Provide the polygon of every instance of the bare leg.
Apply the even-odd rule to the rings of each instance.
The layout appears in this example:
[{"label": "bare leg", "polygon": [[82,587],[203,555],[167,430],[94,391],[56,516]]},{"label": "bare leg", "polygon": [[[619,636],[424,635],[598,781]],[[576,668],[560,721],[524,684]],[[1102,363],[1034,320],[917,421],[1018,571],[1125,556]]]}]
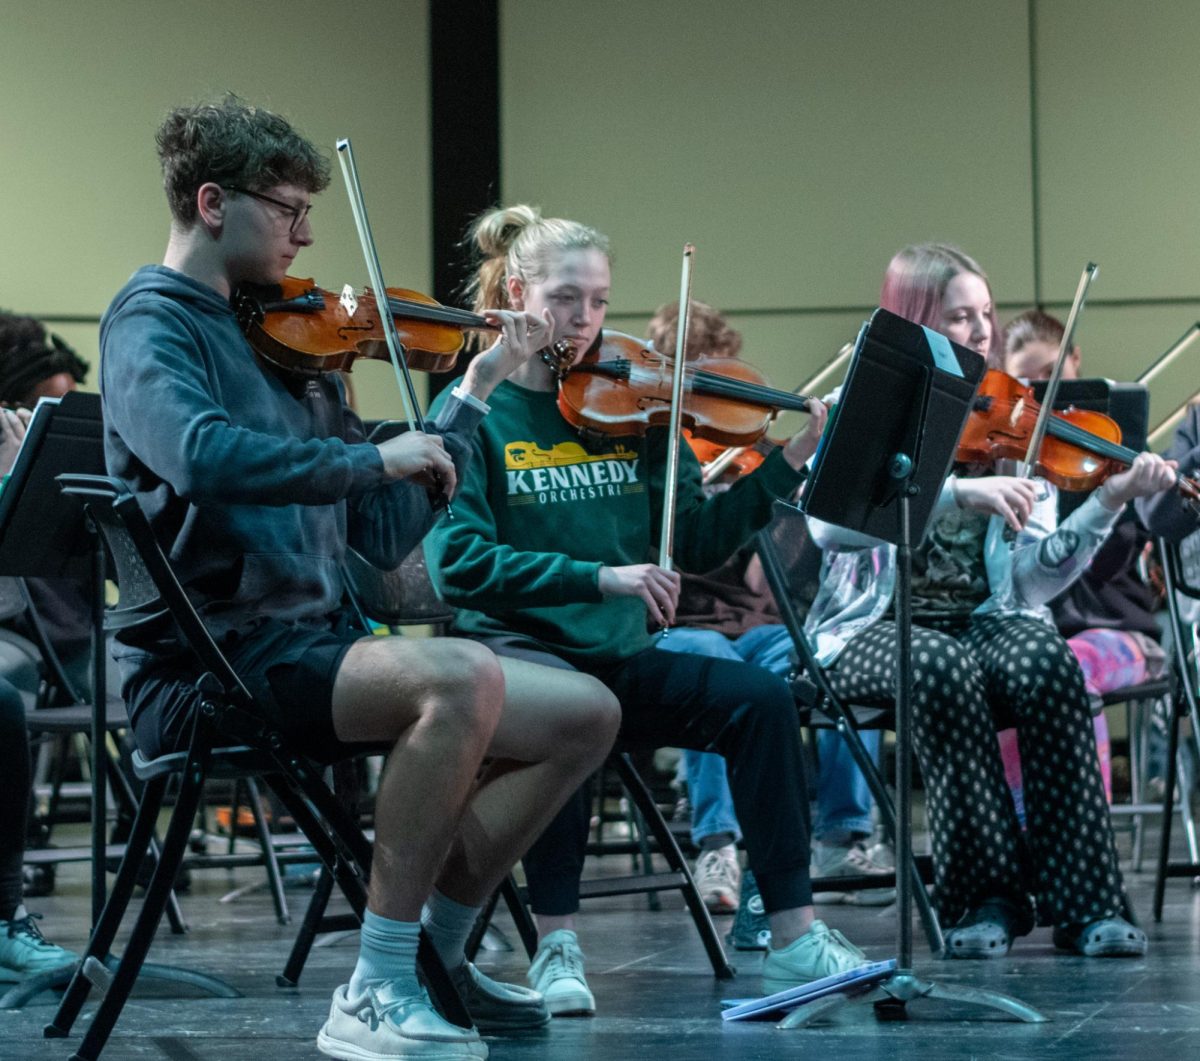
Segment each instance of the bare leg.
[{"label": "bare leg", "polygon": [[808,932],[814,919],[814,908],[811,905],[774,912],[767,916],[771,927],[771,949],[781,949],[788,946],[801,936]]},{"label": "bare leg", "polygon": [[576,914],[560,915],[548,915],[534,914],[539,942],[554,931],[564,930],[576,931]]},{"label": "bare leg", "polygon": [[397,638],[365,638],[352,646],[339,669],[333,692],[333,723],[338,739],[351,742],[396,742],[380,780],[376,808],[376,842],[368,899],[371,911],[397,921],[416,921],[447,853],[475,784],[477,772],[496,728],[504,701],[504,675],[493,653],[473,642],[446,638],[423,640]]},{"label": "bare leg", "polygon": [[564,802],[603,761],[615,739],[621,714],[616,697],[599,681],[582,673],[544,667],[518,659],[500,658],[505,680],[505,703],[487,755],[493,757],[465,814],[437,885],[444,894],[465,905],[481,905],[520,856],[541,833]]}]

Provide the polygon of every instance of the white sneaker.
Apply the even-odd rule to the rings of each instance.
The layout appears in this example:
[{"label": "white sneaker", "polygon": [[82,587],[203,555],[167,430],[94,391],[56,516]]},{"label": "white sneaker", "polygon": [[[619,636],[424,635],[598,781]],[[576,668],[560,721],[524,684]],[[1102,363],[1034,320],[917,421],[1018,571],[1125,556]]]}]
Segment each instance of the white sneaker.
[{"label": "white sneaker", "polygon": [[741,872],[735,846],[731,844],[705,852],[698,859],[693,874],[700,896],[710,912],[716,914],[734,914],[739,906]]},{"label": "white sneaker", "polygon": [[401,997],[395,995],[393,985],[385,983],[376,987],[369,987],[361,997],[352,1000],[348,996],[348,985],[343,985],[334,992],[329,1018],[316,1037],[321,1053],[347,1061],[483,1061],[489,1054],[476,1029],[463,1029],[444,1020],[434,1009],[426,993]]},{"label": "white sneaker", "polygon": [[541,940],[527,976],[529,984],[542,995],[549,1012],[555,1016],[577,1015],[588,1016],[595,1014],[595,999],[587,984],[584,972],[583,954],[578,944],[576,932],[566,929],[560,929],[550,933]]},{"label": "white sneaker", "polygon": [[767,995],[805,984],[824,977],[853,969],[867,961],[864,953],[848,941],[839,931],[829,928],[820,920],[815,920],[807,933],[785,948],[769,950],[763,965],[762,993]]},{"label": "white sneaker", "polygon": [[[854,843],[848,846],[829,845],[814,841],[812,845],[812,858],[810,866],[810,874],[814,880],[824,877],[841,877],[886,875],[894,873],[894,869],[878,864],[861,843]],[[840,903],[868,906],[887,906],[896,900],[895,887],[868,888],[842,892],[821,891],[816,885],[813,890],[822,897],[818,901],[822,903]]]},{"label": "white sneaker", "polygon": [[36,923],[41,914],[29,914],[23,905],[17,908],[11,921],[0,921],[0,982],[19,982],[29,977],[56,969],[70,966],[79,961],[79,955],[49,942],[42,935]]}]

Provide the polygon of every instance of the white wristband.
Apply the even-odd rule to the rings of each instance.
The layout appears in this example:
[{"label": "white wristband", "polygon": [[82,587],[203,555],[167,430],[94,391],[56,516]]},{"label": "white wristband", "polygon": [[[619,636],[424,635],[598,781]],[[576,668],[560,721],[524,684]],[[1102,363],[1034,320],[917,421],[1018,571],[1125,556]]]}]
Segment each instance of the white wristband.
[{"label": "white wristband", "polygon": [[469,392],[465,390],[460,386],[456,385],[451,392],[452,397],[457,398],[469,406],[486,415],[490,412],[490,406],[485,402]]}]

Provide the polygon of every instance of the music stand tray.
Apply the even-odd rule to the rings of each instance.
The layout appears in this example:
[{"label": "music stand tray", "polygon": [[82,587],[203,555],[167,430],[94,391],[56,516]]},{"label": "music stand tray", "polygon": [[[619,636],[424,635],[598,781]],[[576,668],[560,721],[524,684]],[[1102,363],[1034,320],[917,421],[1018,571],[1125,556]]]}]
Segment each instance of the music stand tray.
[{"label": "music stand tray", "polygon": [[911,783],[912,771],[911,546],[922,538],[954,458],[956,447],[986,365],[979,355],[881,308],[876,311],[860,332],[842,391],[823,437],[800,505],[807,515],[897,545],[896,750],[898,969],[878,987],[860,996],[832,995],[790,1015],[779,1027],[806,1027],[849,1001],[872,1001],[879,1019],[903,1019],[909,1003],[925,997],[986,1006],[1035,1023],[1046,1019],[1022,1001],[990,991],[944,985],[919,979],[912,970]]}]

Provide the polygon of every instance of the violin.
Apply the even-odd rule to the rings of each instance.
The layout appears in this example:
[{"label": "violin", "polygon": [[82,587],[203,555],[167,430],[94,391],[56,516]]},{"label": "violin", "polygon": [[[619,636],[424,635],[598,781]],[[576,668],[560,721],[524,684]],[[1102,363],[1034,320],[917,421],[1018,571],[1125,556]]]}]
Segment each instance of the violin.
[{"label": "violin", "polygon": [[[558,407],[565,420],[580,429],[612,436],[639,436],[652,426],[666,426],[669,420],[674,359],[657,351],[646,342],[623,333],[605,330],[598,341],[577,364],[570,365],[573,349],[565,358],[546,351],[543,357],[559,377]],[[808,397],[771,388],[762,374],[748,363],[729,357],[704,357],[685,363],[682,423],[697,437],[728,446],[750,445],[764,435],[772,419],[781,411],[807,411]]]},{"label": "violin", "polygon": [[[1072,408],[1062,411],[1052,411],[1037,459],[1036,472],[1061,489],[1069,491],[1091,491],[1109,476],[1129,466],[1137,456],[1137,452],[1120,444],[1122,430],[1114,420],[1099,412]],[[1003,458],[1024,460],[1041,407],[1030,388],[997,369],[986,372],[959,440],[955,459],[961,463],[991,464]],[[1182,494],[1192,502],[1200,501],[1200,482],[1182,477],[1176,483]]]},{"label": "violin", "polygon": [[[288,277],[278,286],[240,285],[232,298],[236,315],[252,348],[270,363],[294,373],[313,377],[331,371],[349,371],[357,358],[390,361],[384,319],[374,292],[369,288],[356,295],[347,284],[339,296],[317,286],[312,278]],[[427,295],[401,288],[386,288],[386,305],[397,330],[409,369],[442,373],[452,369],[468,330],[499,330],[480,315],[442,305]]]},{"label": "violin", "polygon": [[[752,444],[742,447],[731,447],[698,437],[685,429],[684,436],[702,467],[703,480],[705,484],[726,474],[736,479],[757,469],[774,449],[786,444],[786,440],[778,440],[764,435]],[[709,477],[709,469],[717,460],[722,460],[718,475]],[[724,456],[734,450],[734,456],[725,461]]]}]

